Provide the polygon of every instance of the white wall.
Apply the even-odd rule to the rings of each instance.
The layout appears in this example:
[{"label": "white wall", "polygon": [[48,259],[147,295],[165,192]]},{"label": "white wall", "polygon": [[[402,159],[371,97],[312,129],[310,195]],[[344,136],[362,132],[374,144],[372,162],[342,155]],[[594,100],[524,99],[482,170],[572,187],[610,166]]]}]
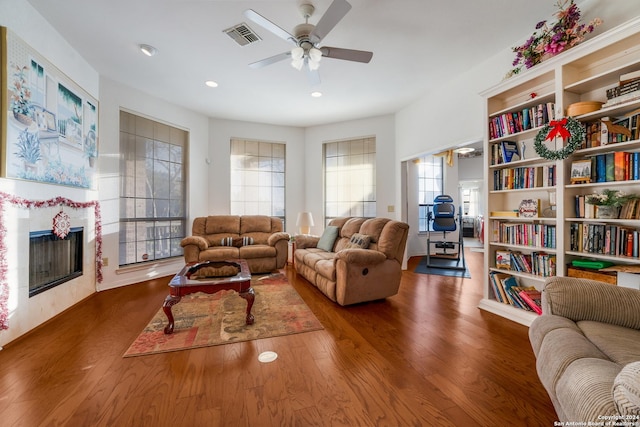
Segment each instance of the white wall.
[{"label": "white wall", "polygon": [[[400,220],[400,191],[400,176],[399,163],[395,156],[395,142],[394,119],[393,115],[383,116],[306,128],[305,144],[304,177],[305,181],[304,196],[304,207],[312,213],[315,225],[311,230],[312,234],[321,234],[324,228],[323,181],[323,143],[363,137],[376,136],[376,190],[377,216]],[[391,208],[395,212],[388,212]]]},{"label": "white wall", "polygon": [[[91,253],[85,254],[83,262],[84,275],[31,298],[28,297],[28,232],[50,228],[52,219],[60,210],[58,207],[25,209],[6,202],[3,218],[6,233],[3,237],[7,250],[4,254],[8,269],[6,277],[9,289],[9,329],[0,331],[0,345],[4,345],[95,292],[95,269],[94,258]],[[7,27],[33,48],[42,53],[63,72],[93,96],[99,98],[99,77],[97,72],[72,49],[64,39],[24,0],[0,0],[0,25]],[[45,201],[59,196],[77,202],[87,202],[98,198],[97,192],[63,186],[58,186],[18,180],[0,179],[0,191],[30,201]],[[85,226],[85,241],[88,248],[95,248],[94,221],[93,209],[63,209],[71,218],[71,226]]]},{"label": "white wall", "polygon": [[209,149],[209,119],[205,116],[169,103],[103,77],[100,81],[100,138],[98,166],[100,171],[99,191],[102,209],[103,239],[103,258],[109,258],[109,264],[103,269],[104,282],[98,285],[98,290],[102,290],[138,282],[158,276],[173,274],[184,264],[182,259],[166,262],[152,263],[142,267],[118,268],[119,260],[119,206],[120,186],[119,117],[121,109],[176,127],[187,130],[189,134],[188,155],[186,169],[188,186],[187,193],[187,233],[189,233],[193,217],[208,212],[209,202],[207,189],[211,180],[211,166],[207,165],[206,158],[212,158]]}]

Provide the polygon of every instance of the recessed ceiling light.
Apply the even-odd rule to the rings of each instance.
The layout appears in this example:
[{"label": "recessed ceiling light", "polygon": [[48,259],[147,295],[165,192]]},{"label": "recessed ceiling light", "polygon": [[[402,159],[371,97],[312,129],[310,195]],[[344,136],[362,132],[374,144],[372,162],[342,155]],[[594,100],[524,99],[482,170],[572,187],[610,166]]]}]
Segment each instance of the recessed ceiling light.
[{"label": "recessed ceiling light", "polygon": [[212,88],[218,87],[218,83],[212,80],[207,80],[206,82],[205,80],[205,85]]},{"label": "recessed ceiling light", "polygon": [[313,97],[321,97],[322,95],[322,93],[318,91],[314,91],[316,92],[312,92],[311,95]]},{"label": "recessed ceiling light", "polygon": [[471,147],[463,147],[455,149],[453,151],[459,154],[465,154],[470,153],[475,151],[475,148]]},{"label": "recessed ceiling light", "polygon": [[146,44],[140,44],[139,47],[142,52],[143,53],[148,56],[151,57],[157,54],[158,50],[154,47],[150,45]]}]

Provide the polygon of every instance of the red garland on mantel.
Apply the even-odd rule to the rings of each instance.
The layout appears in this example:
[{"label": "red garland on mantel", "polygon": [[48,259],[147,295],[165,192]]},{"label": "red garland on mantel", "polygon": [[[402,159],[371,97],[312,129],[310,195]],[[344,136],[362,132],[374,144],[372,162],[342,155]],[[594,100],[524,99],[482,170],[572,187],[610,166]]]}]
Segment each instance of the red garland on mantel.
[{"label": "red garland on mantel", "polygon": [[95,217],[96,249],[96,278],[99,284],[103,281],[102,269],[103,265],[102,260],[102,232],[100,206],[99,201],[79,202],[73,201],[67,198],[59,197],[43,201],[32,201],[5,193],[0,192],[0,330],[8,329],[8,306],[9,288],[7,280],[8,267],[6,257],[7,246],[5,241],[6,233],[4,214],[4,205],[6,201],[13,205],[27,209],[52,207],[64,205],[76,209],[87,208],[94,207]]}]

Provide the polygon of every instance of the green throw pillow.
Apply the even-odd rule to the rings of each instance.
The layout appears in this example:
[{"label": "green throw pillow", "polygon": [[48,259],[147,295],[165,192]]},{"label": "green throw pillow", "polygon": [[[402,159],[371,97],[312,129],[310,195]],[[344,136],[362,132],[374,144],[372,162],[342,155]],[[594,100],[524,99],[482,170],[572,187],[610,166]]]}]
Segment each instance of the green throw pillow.
[{"label": "green throw pillow", "polygon": [[320,249],[324,250],[328,252],[332,252],[335,241],[338,235],[339,229],[337,226],[327,226],[324,231],[321,237],[316,246],[319,250]]}]

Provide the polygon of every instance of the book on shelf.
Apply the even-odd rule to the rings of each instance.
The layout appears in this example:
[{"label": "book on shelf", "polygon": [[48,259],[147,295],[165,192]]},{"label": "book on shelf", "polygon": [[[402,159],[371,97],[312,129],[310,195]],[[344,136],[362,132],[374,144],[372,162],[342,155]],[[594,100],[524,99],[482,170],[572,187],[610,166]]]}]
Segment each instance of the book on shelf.
[{"label": "book on shelf", "polygon": [[526,309],[526,306],[520,298],[517,291],[513,288],[518,288],[519,284],[517,280],[514,276],[509,276],[501,281],[504,291],[510,304],[514,306],[519,308]]},{"label": "book on shelf", "polygon": [[490,214],[491,217],[518,217],[518,212],[516,211],[512,211],[506,210],[508,211],[491,211]]},{"label": "book on shelf", "polygon": [[544,187],[555,186],[556,180],[555,165],[546,165],[542,166],[531,166],[497,169],[493,171],[493,190],[499,191],[502,190],[540,188]]},{"label": "book on shelf", "polygon": [[578,252],[637,258],[640,254],[640,231],[636,228],[627,226],[603,223],[585,223],[581,224],[572,224],[569,229],[570,236],[569,237],[570,247],[572,251]]},{"label": "book on shelf", "polygon": [[619,86],[611,88],[606,90],[606,95],[607,99],[612,99],[626,94],[631,93],[640,89],[640,78],[635,78],[637,79],[632,79],[624,81],[625,82],[620,82]]},{"label": "book on shelf", "polygon": [[631,72],[625,73],[619,76],[619,81],[618,86],[612,88],[606,89],[606,95],[608,99],[614,98],[623,94],[631,92],[640,88],[640,70],[636,70]]},{"label": "book on shelf", "polygon": [[505,292],[502,284],[502,280],[512,276],[506,273],[496,272],[491,272],[490,277],[494,291],[495,296],[497,301],[507,304],[509,304],[509,300]]},{"label": "book on shelf", "polygon": [[630,200],[622,206],[619,215],[619,219],[640,219],[640,199],[633,199]]},{"label": "book on shelf", "polygon": [[614,155],[614,181],[625,181],[625,176],[629,176],[625,172],[625,162],[627,153],[619,151],[613,153]]},{"label": "book on shelf", "polygon": [[556,240],[556,225],[552,224],[545,224],[529,222],[519,222],[495,220],[491,222],[492,232],[492,237],[493,241],[506,244],[524,246],[535,248],[555,248]]},{"label": "book on shelf", "polygon": [[555,104],[552,102],[546,102],[516,111],[499,114],[489,118],[489,135],[490,139],[494,139],[503,137],[538,127],[542,126],[550,121],[555,119]]},{"label": "book on shelf", "polygon": [[614,97],[610,99],[604,104],[603,104],[602,108],[606,108],[624,103],[634,101],[640,99],[640,90],[636,89],[636,90],[623,94]]},{"label": "book on shelf", "polygon": [[575,198],[575,217],[578,218],[585,218],[585,202],[586,196],[584,195],[576,195]]},{"label": "book on shelf", "polygon": [[509,162],[520,160],[520,153],[518,143],[514,141],[500,141],[500,147],[504,163],[511,163]]},{"label": "book on shelf", "polygon": [[519,295],[526,304],[535,312],[540,315],[542,314],[541,301],[541,291],[534,289],[524,289],[519,292]]},{"label": "book on shelf", "polygon": [[497,272],[490,272],[490,281],[494,296],[497,301],[506,304],[528,311],[536,311],[524,299],[521,294],[524,291],[532,292],[536,290],[536,288],[532,286],[525,287],[520,285],[516,277],[505,273]]},{"label": "book on shelf", "polygon": [[640,153],[636,152],[617,151],[617,152],[598,154],[592,157],[592,182],[606,182],[636,180],[640,179]]},{"label": "book on shelf", "polygon": [[497,268],[507,270],[511,270],[511,256],[510,251],[501,250],[497,250],[495,254],[495,264]]}]

